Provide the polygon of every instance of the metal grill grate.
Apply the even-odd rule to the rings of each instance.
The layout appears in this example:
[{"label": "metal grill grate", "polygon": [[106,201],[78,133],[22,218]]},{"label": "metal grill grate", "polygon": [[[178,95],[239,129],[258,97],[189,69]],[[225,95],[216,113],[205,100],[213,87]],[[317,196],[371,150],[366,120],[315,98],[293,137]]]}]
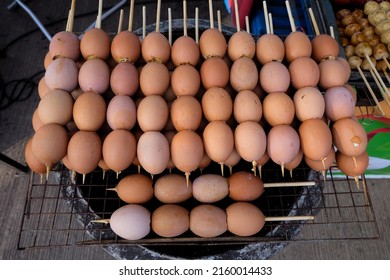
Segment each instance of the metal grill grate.
[{"label": "metal grill grate", "polygon": [[[126,170],[117,180],[115,172],[107,172],[104,179],[101,170],[88,174],[84,185],[77,178],[75,185],[71,183],[71,173],[60,165],[52,172],[46,182],[41,182],[40,177],[32,174],[19,239],[18,249],[57,246],[127,245],[163,246],[168,245],[242,245],[260,242],[278,242],[322,240],[371,239],[379,238],[379,232],[364,175],[359,178],[359,189],[354,180],[338,174],[335,167],[330,169],[325,183],[320,173],[312,171],[305,166],[301,166],[293,171],[293,180],[288,174],[281,176],[280,167],[268,162],[262,169],[262,178],[264,182],[284,182],[313,180],[317,183],[313,186],[267,188],[261,198],[253,202],[262,210],[265,216],[314,215],[316,219],[309,221],[267,222],[263,229],[255,236],[245,237],[234,236],[228,232],[221,236],[213,238],[198,238],[189,231],[177,238],[162,238],[151,232],[146,238],[135,241],[122,240],[113,233],[108,224],[94,223],[96,219],[109,218],[114,210],[125,204],[117,196],[115,192],[106,189],[116,187],[118,180],[130,173],[136,172],[136,170]],[[161,204],[154,199],[145,205],[151,212]],[[189,210],[198,204],[193,198],[182,204]],[[227,198],[216,204],[224,209],[231,201]]]}]

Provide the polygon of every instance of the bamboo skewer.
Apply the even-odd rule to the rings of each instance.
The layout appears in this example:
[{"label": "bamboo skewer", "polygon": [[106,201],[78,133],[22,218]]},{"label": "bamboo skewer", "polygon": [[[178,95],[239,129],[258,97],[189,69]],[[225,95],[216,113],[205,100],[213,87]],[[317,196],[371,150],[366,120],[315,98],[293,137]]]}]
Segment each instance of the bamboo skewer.
[{"label": "bamboo skewer", "polygon": [[285,2],[288,14],[290,24],[292,32],[296,32],[296,27],[292,13],[289,1],[287,0]]},{"label": "bamboo skewer", "polygon": [[282,187],[295,187],[308,186],[312,186],[316,185],[316,182],[312,181],[303,182],[305,181],[301,182],[282,182],[268,183],[264,183],[264,188]]},{"label": "bamboo skewer", "polygon": [[122,31],[123,19],[124,15],[124,11],[122,8],[120,11],[120,15],[119,20],[117,34],[118,34]]},{"label": "bamboo skewer", "polygon": [[250,28],[249,17],[247,16],[245,17],[246,27],[246,32],[250,34]]},{"label": "bamboo skewer", "polygon": [[[311,221],[315,219],[315,216],[313,215],[308,215],[306,216],[279,216],[269,217],[265,217],[265,221],[268,222],[288,221]],[[91,222],[96,223],[108,224],[110,223],[110,219],[101,219],[99,220],[94,220]]]},{"label": "bamboo skewer", "polygon": [[183,35],[186,36],[187,36],[187,4],[186,0],[183,0]]},{"label": "bamboo skewer", "polygon": [[274,30],[273,21],[272,13],[270,13],[269,12],[268,17],[270,28],[270,34],[274,34]]},{"label": "bamboo skewer", "polygon": [[128,31],[132,32],[133,26],[134,9],[134,0],[131,0],[130,3],[129,14]]},{"label": "bamboo skewer", "polygon": [[269,22],[268,13],[267,5],[266,1],[263,1],[263,8],[264,16],[266,27],[266,33],[269,34],[270,34],[270,26]]},{"label": "bamboo skewer", "polygon": [[388,98],[386,98],[387,101],[390,96],[390,93],[383,80],[378,72],[376,68],[373,64],[370,58],[366,52],[365,55],[365,56],[373,71],[377,77],[381,86],[382,89],[386,94]]},{"label": "bamboo skewer", "polygon": [[160,30],[160,24],[161,8],[161,0],[157,0],[157,4],[156,19],[156,32],[159,32]]},{"label": "bamboo skewer", "polygon": [[145,38],[146,36],[146,6],[143,6],[142,9],[142,38]]},{"label": "bamboo skewer", "polygon": [[240,30],[240,26],[239,13],[238,4],[237,0],[234,0],[235,17],[236,23],[236,27],[238,33]]},{"label": "bamboo skewer", "polygon": [[195,40],[198,45],[199,43],[199,9],[197,6],[195,9]]},{"label": "bamboo skewer", "polygon": [[210,27],[211,29],[214,28],[214,22],[213,9],[212,0],[209,0],[209,11],[210,23]]},{"label": "bamboo skewer", "polygon": [[315,32],[316,35],[320,35],[320,33],[317,22],[314,15],[312,8],[310,8],[312,7],[308,8],[309,14],[314,28]]},{"label": "bamboo skewer", "polygon": [[103,1],[104,0],[99,0],[98,12],[97,19],[95,24],[95,28],[97,28],[101,29],[102,17]]},{"label": "bamboo skewer", "polygon": [[71,7],[68,14],[68,18],[66,27],[66,31],[71,32],[73,31],[74,17],[75,12],[75,8],[76,0],[72,0],[71,5]]},{"label": "bamboo skewer", "polygon": [[172,17],[171,8],[168,8],[168,37],[169,45],[172,46]]},{"label": "bamboo skewer", "polygon": [[221,14],[220,10],[217,10],[217,17],[218,29],[221,33],[222,31],[221,16]]},{"label": "bamboo skewer", "polygon": [[357,69],[366,86],[370,93],[372,97],[373,98],[376,105],[380,111],[383,116],[385,115],[384,111],[375,94],[373,90],[367,80],[363,72],[360,67],[361,66],[357,66]]},{"label": "bamboo skewer", "polygon": [[390,106],[390,102],[389,97],[387,97],[385,92],[384,92],[380,83],[372,69],[369,70],[373,78],[382,95],[383,98],[385,99],[389,106]]}]

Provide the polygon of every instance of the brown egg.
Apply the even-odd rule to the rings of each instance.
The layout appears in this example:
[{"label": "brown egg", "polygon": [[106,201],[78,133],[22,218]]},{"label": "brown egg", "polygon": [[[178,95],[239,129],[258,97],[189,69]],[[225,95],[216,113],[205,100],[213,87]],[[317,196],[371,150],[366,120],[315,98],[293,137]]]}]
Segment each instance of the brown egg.
[{"label": "brown egg", "polygon": [[106,116],[107,122],[111,129],[115,130],[116,129],[122,129],[129,130],[133,128],[136,124],[137,116],[135,104],[131,97],[124,95],[117,95],[112,98],[109,103],[107,107]]},{"label": "brown egg", "polygon": [[45,76],[44,76],[39,80],[38,85],[38,93],[40,98],[42,99],[50,90],[46,83],[45,78]]},{"label": "brown egg", "polygon": [[162,33],[158,32],[149,32],[143,40],[141,46],[141,52],[143,59],[147,62],[155,61],[157,62],[164,63],[168,62],[169,58],[170,58],[171,48],[168,40]]},{"label": "brown egg", "polygon": [[183,172],[184,172],[188,177],[190,173],[198,168],[204,152],[203,142],[200,136],[196,132],[189,130],[181,130],[173,137],[171,145],[171,157],[173,162],[178,169]]},{"label": "brown egg", "polygon": [[34,131],[36,132],[40,127],[44,125],[44,124],[40,119],[38,113],[38,109],[39,108],[35,109],[32,117],[32,126]]},{"label": "brown egg", "polygon": [[347,76],[345,69],[343,65],[340,61],[336,60],[324,60],[319,64],[320,74],[319,86],[325,89],[338,86],[343,86],[348,80],[346,76]]},{"label": "brown egg", "polygon": [[180,203],[185,201],[192,197],[192,182],[190,181],[186,184],[186,178],[184,175],[174,174],[167,174],[158,178],[155,183],[154,188],[154,195],[160,202],[165,203]]},{"label": "brown egg", "polygon": [[286,60],[290,63],[295,59],[299,57],[311,57],[312,51],[312,46],[311,42],[309,38],[305,33],[298,31],[294,32],[291,32],[286,38],[284,42],[285,48],[285,56]]},{"label": "brown egg", "polygon": [[202,170],[210,165],[211,161],[212,162],[210,158],[207,154],[208,153],[204,153],[200,163],[199,164],[199,168],[202,174]]},{"label": "brown egg", "polygon": [[305,87],[316,87],[319,81],[320,77],[320,72],[319,68],[317,64],[314,60],[309,57],[300,57],[293,60],[288,67],[291,79],[291,83],[294,88],[299,89]]},{"label": "brown egg", "polygon": [[31,147],[31,151],[34,157],[40,162],[44,164],[49,168],[63,159],[67,152],[68,140],[68,136],[66,131],[63,126],[56,124],[50,124],[44,125],[37,130],[32,139]]},{"label": "brown egg", "polygon": [[115,188],[116,193],[121,200],[129,204],[133,203],[140,204],[150,201],[153,197],[154,190],[153,189],[153,183],[150,177],[142,174],[132,174],[124,177],[120,180]]},{"label": "brown egg", "polygon": [[50,52],[48,51],[45,56],[44,59],[44,69],[47,70],[48,66],[53,60],[53,58],[51,56]]},{"label": "brown egg", "polygon": [[[103,170],[103,174],[107,171],[110,170],[110,169],[105,162],[103,158],[101,158],[98,164],[98,168],[99,167]],[[104,177],[104,175],[103,175],[103,179]]]},{"label": "brown egg", "polygon": [[337,57],[336,60],[340,62],[343,66],[345,71],[346,78],[345,78],[347,83],[349,79],[351,74],[351,66],[349,64],[348,60],[346,58],[342,57]]},{"label": "brown egg", "polygon": [[243,30],[242,30],[233,34],[230,38],[228,42],[228,50],[227,48],[229,58],[233,61],[233,62],[242,57],[246,57],[251,59],[255,56],[256,48],[256,44],[251,34]]},{"label": "brown egg", "polygon": [[169,113],[168,106],[165,100],[161,96],[157,95],[151,95],[143,98],[139,104],[137,110],[137,116],[138,124],[143,132],[149,131],[158,131],[162,130],[165,126],[167,122]]},{"label": "brown egg", "polygon": [[73,99],[69,93],[65,91],[57,89],[58,90],[50,90],[49,93],[44,96],[40,101],[37,108],[39,117],[43,124],[54,123],[58,124],[63,125],[67,124],[72,118],[73,104]]},{"label": "brown egg", "polygon": [[118,63],[123,62],[128,62],[132,63],[138,60],[141,54],[141,45],[138,37],[135,33],[125,30],[115,35],[111,43],[110,50],[112,58]]},{"label": "brown egg", "polygon": [[301,149],[299,149],[298,153],[294,159],[288,163],[284,165],[284,168],[290,171],[290,176],[293,177],[292,175],[292,171],[299,166],[303,159],[303,153]]},{"label": "brown egg", "polygon": [[349,84],[348,83],[343,86],[348,89],[349,92],[352,96],[354,100],[355,104],[356,107],[357,97],[357,92],[355,88]]},{"label": "brown egg", "polygon": [[284,44],[280,37],[274,34],[265,34],[260,36],[256,43],[256,56],[258,61],[263,65],[269,62],[274,61],[282,62],[284,58],[285,53],[285,49]]},{"label": "brown egg", "polygon": [[60,31],[54,35],[49,44],[49,52],[52,58],[55,59],[59,57],[65,57],[77,61],[80,55],[80,41],[78,37],[75,33],[66,31]]},{"label": "brown egg", "polygon": [[262,104],[259,98],[253,91],[249,90],[244,90],[239,92],[236,96],[234,100],[234,107],[233,111],[235,120],[239,123],[246,121],[252,121],[259,122],[262,117]]},{"label": "brown egg", "polygon": [[235,235],[240,236],[250,236],[255,234],[259,232],[263,227],[265,223],[265,218],[261,210],[252,204],[248,202],[237,202],[232,204],[226,208],[227,219],[228,231]]},{"label": "brown egg", "polygon": [[232,129],[223,121],[211,121],[205,128],[203,132],[203,140],[205,151],[210,158],[214,161],[221,164],[225,162],[228,159],[232,152],[234,147],[234,138]]},{"label": "brown egg", "polygon": [[245,57],[241,57],[234,62],[230,70],[230,83],[233,88],[236,92],[243,90],[252,90],[256,87],[259,78],[259,74],[256,66],[254,62],[251,58]]},{"label": "brown egg", "polygon": [[108,66],[106,62],[102,60],[97,58],[93,58],[88,60],[83,63],[79,71],[78,79],[80,88],[84,91],[95,91],[102,94],[109,88],[110,80],[110,71]]},{"label": "brown egg", "polygon": [[202,109],[199,101],[195,97],[191,96],[181,96],[175,100],[172,104],[170,112],[171,119],[173,124],[174,128],[178,131],[186,129],[193,130],[193,131],[197,130],[201,122],[202,116]]},{"label": "brown egg", "polygon": [[229,69],[227,65],[222,58],[218,57],[210,57],[203,62],[201,66],[200,71],[201,81],[203,86],[206,90],[212,87],[219,87],[223,88],[226,87],[229,81]]},{"label": "brown egg", "polygon": [[[173,138],[176,133],[175,131],[166,131],[163,133],[167,140],[170,148],[171,144]],[[166,168],[170,170],[174,168],[175,168],[175,166],[172,160],[170,154],[169,156],[169,160]]]},{"label": "brown egg", "polygon": [[71,137],[68,144],[67,153],[68,159],[75,172],[82,174],[87,174],[95,170],[98,166],[98,164],[102,156],[102,142],[99,136],[94,132],[78,131]]},{"label": "brown egg", "polygon": [[152,221],[151,226],[153,231],[158,235],[164,237],[174,237],[179,236],[184,233],[189,229],[189,214],[188,210],[181,206],[172,204],[167,204],[159,207],[153,211],[152,216]]},{"label": "brown egg", "polygon": [[264,185],[261,179],[250,172],[241,171],[235,173],[229,177],[229,197],[236,201],[252,201],[260,197],[264,191]]},{"label": "brown egg", "polygon": [[168,68],[164,64],[156,62],[149,62],[143,67],[140,73],[139,82],[140,88],[142,92],[145,96],[152,95],[163,95],[168,88],[170,83],[170,76]]},{"label": "brown egg", "polygon": [[118,63],[115,67],[111,72],[110,78],[110,82],[111,90],[117,95],[126,95],[133,96],[137,92],[139,85],[139,76],[138,71],[134,65],[130,63]]},{"label": "brown egg", "polygon": [[75,102],[73,108],[73,119],[76,125],[79,130],[88,131],[95,131],[99,130],[102,126],[106,118],[106,103],[102,96],[95,92],[90,91],[82,94]]},{"label": "brown egg", "polygon": [[336,86],[338,87],[333,87],[326,90],[324,94],[325,104],[325,113],[328,119],[332,121],[336,121],[343,118],[350,117],[354,116],[355,110],[355,100],[351,94],[345,86]]},{"label": "brown egg", "polygon": [[194,66],[188,64],[184,64],[179,66],[173,71],[171,79],[171,85],[173,91],[177,97],[182,96],[194,96],[198,93],[200,86],[201,82],[199,73]]},{"label": "brown egg", "polygon": [[27,142],[25,146],[25,149],[24,153],[26,162],[28,166],[32,171],[41,175],[42,176],[47,172],[47,168],[46,165],[41,162],[36,158],[32,152],[32,139],[34,138],[30,138]]},{"label": "brown egg", "polygon": [[333,148],[332,148],[329,153],[324,159],[325,160],[316,161],[311,159],[306,156],[304,156],[304,159],[307,165],[312,169],[316,171],[323,172],[323,176],[325,177],[325,173],[324,172],[330,168],[335,162],[335,152]]},{"label": "brown egg", "polygon": [[177,67],[180,65],[185,64],[189,64],[193,66],[197,66],[200,56],[200,52],[199,47],[193,38],[192,38],[188,36],[182,36],[177,39],[174,42],[172,46],[171,53],[171,59],[173,64]]},{"label": "brown egg", "polygon": [[82,56],[86,59],[95,58],[99,58],[105,61],[110,55],[110,38],[108,34],[103,30],[99,28],[92,28],[84,33],[80,41],[80,49]]},{"label": "brown egg", "polygon": [[80,88],[78,87],[70,93],[73,99],[76,100],[80,95],[84,93],[84,91]]},{"label": "brown egg", "polygon": [[316,119],[320,119],[323,117],[325,110],[325,101],[323,96],[319,90],[315,87],[305,87],[297,90],[294,95],[293,100],[295,107],[295,112],[298,119],[303,122],[304,121],[311,118]]},{"label": "brown egg", "polygon": [[227,121],[230,117],[232,113],[233,109],[233,103],[232,99],[230,95],[224,88],[215,87],[210,88],[203,94],[201,102],[202,108],[203,113],[207,121],[211,122],[217,120]]},{"label": "brown egg", "polygon": [[366,151],[368,139],[367,138],[367,134],[364,128],[359,121],[353,118],[344,118],[336,121],[333,125],[331,130],[333,138],[333,142],[337,149],[344,154],[351,157],[354,156],[356,157],[362,154]]},{"label": "brown egg", "polygon": [[233,170],[231,169],[235,166],[240,162],[241,158],[236,149],[234,147],[233,150],[231,154],[230,155],[226,161],[225,159],[224,165],[228,166],[230,170],[230,175],[231,175]]},{"label": "brown egg", "polygon": [[229,192],[228,181],[225,177],[215,174],[205,174],[197,177],[193,182],[193,197],[198,201],[204,203],[213,203],[221,200],[227,196]]},{"label": "brown egg", "polygon": [[286,93],[282,92],[273,92],[275,93],[268,94],[263,101],[263,115],[265,120],[272,126],[284,124],[288,124],[287,125],[291,124],[294,118],[295,114],[295,109],[293,100]]},{"label": "brown egg", "polygon": [[261,69],[259,75],[259,81],[261,86],[267,93],[280,92],[286,92],[289,87],[290,83],[290,75],[287,67],[280,62],[272,61],[265,64]]},{"label": "brown egg", "polygon": [[251,162],[256,161],[262,157],[266,149],[266,135],[263,129],[259,123],[250,121],[246,121],[239,124],[236,128],[234,133],[235,147],[240,156],[246,161]]},{"label": "brown egg", "polygon": [[65,155],[65,156],[61,161],[64,166],[69,170],[72,171],[72,175],[76,174],[74,172],[74,168],[71,164],[69,160],[67,155]]},{"label": "brown egg", "polygon": [[289,125],[278,125],[273,127],[272,127],[267,136],[267,150],[268,154],[273,161],[278,164],[282,166],[282,174],[284,174],[284,165],[290,162],[298,155],[300,148],[300,141],[297,131]]},{"label": "brown egg", "polygon": [[359,176],[365,172],[368,166],[369,162],[369,157],[367,151],[365,151],[360,155],[355,157],[349,156],[346,155],[339,151],[337,151],[336,154],[336,162],[338,167],[345,175],[353,177]]},{"label": "brown egg", "polygon": [[107,135],[103,142],[102,152],[103,158],[108,167],[112,170],[119,173],[124,170],[130,166],[136,154],[136,140],[133,134],[126,130],[118,129],[114,130]]},{"label": "brown egg", "polygon": [[300,125],[298,133],[300,138],[301,148],[304,155],[313,160],[319,161],[324,159],[329,153],[332,148],[332,135],[330,129],[326,123],[322,120],[318,119],[307,119]]},{"label": "brown egg", "polygon": [[167,167],[168,162],[170,158],[170,153],[169,144],[165,136],[161,132],[155,131],[148,131],[143,133],[139,139],[137,145],[137,156],[139,161],[141,165],[146,171],[152,175],[161,174]]},{"label": "brown egg", "polygon": [[210,28],[203,31],[199,39],[199,46],[201,54],[205,60],[206,59],[212,57],[224,57],[224,56],[227,51],[227,43],[225,37],[218,29],[214,28]]},{"label": "brown egg", "polygon": [[312,55],[313,59],[317,61],[319,63],[321,60],[330,58],[334,59],[338,57],[339,53],[339,45],[337,41],[331,36],[327,34],[320,34],[316,36],[315,36],[311,42],[312,44]]},{"label": "brown egg", "polygon": [[77,87],[78,79],[78,69],[75,62],[69,58],[58,58],[52,61],[48,66],[45,73],[45,80],[46,84],[49,89],[59,89],[70,92]]},{"label": "brown egg", "polygon": [[220,208],[216,206],[209,204],[203,204],[197,206],[190,211],[190,230],[197,236],[209,238],[218,236],[222,234],[227,231],[227,226],[226,213]]}]

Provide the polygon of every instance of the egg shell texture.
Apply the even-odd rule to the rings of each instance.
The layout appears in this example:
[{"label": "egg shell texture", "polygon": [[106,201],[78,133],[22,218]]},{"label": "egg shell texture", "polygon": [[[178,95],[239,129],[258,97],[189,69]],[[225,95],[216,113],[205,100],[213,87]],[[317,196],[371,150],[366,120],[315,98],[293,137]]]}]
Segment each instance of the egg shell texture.
[{"label": "egg shell texture", "polygon": [[280,92],[285,92],[288,90],[290,83],[290,74],[286,66],[280,62],[272,61],[267,63],[260,69],[259,76],[259,81],[261,86],[267,93]]},{"label": "egg shell texture", "polygon": [[112,98],[109,103],[107,107],[106,116],[107,122],[111,129],[115,130],[116,129],[122,129],[129,130],[133,128],[136,124],[137,116],[136,107],[134,102],[131,97],[123,95],[117,95]]},{"label": "egg shell texture", "polygon": [[251,58],[246,57],[242,57],[236,60],[235,60],[233,64],[230,69],[230,83],[236,92],[243,90],[252,90],[256,87],[259,78],[259,74],[256,66],[254,62]]},{"label": "egg shell texture", "polygon": [[201,100],[202,110],[205,117],[209,122],[219,120],[223,121],[227,121],[230,117],[233,111],[233,102],[231,97],[229,93],[223,88],[216,87],[212,87],[207,90],[203,95]]},{"label": "egg shell texture", "polygon": [[229,69],[227,65],[222,58],[218,57],[210,57],[203,62],[200,68],[200,72],[201,80],[202,84],[205,89],[208,89],[212,87],[219,87],[223,88],[227,86],[229,82]]},{"label": "egg shell texture", "polygon": [[266,149],[266,135],[261,125],[256,122],[246,121],[247,122],[240,123],[235,129],[234,133],[235,147],[240,156],[246,161],[251,162],[258,160],[262,157]]},{"label": "egg shell texture", "polygon": [[161,206],[152,212],[152,218],[152,224],[151,222],[152,230],[158,235],[164,237],[175,237],[180,235],[186,232],[189,228],[189,214],[188,210],[181,206],[172,204],[167,204]]},{"label": "egg shell texture", "polygon": [[238,236],[251,236],[259,232],[263,227],[265,223],[265,218],[262,212],[257,207],[252,204],[248,202],[237,202],[230,205],[226,208],[228,230],[232,233]]},{"label": "egg shell texture", "polygon": [[138,240],[143,238],[148,235],[150,231],[151,215],[148,209],[140,205],[134,204],[130,204],[121,207],[114,211],[110,218],[110,226],[114,233],[120,237],[129,240]]},{"label": "egg shell texture", "polygon": [[174,41],[174,42],[171,49],[171,58],[172,62],[176,67],[182,64],[189,64],[193,66],[195,66],[198,64],[200,56],[200,50],[198,45],[193,38],[192,38],[188,36],[182,36],[178,38]]},{"label": "egg shell texture", "polygon": [[332,121],[336,121],[346,117],[350,117],[354,116],[355,110],[355,101],[353,97],[346,87],[342,86],[337,87],[333,87],[326,90],[324,94],[325,104],[325,113],[328,118]]},{"label": "egg shell texture", "polygon": [[283,61],[285,53],[285,49],[284,44],[280,37],[274,34],[265,34],[261,36],[260,36],[256,43],[256,57],[259,62],[263,65],[271,61],[279,61],[279,62]]},{"label": "egg shell texture", "polygon": [[252,201],[258,198],[263,194],[264,190],[264,185],[261,179],[250,172],[240,171],[241,172],[236,172],[228,178],[229,186],[229,197],[236,201]]},{"label": "egg shell texture", "polygon": [[218,29],[214,28],[209,28],[202,32],[202,33],[199,39],[199,46],[201,54],[202,55],[204,59],[206,59],[213,56],[220,57],[224,57],[227,51],[227,43],[224,35]]},{"label": "egg shell texture", "polygon": [[37,108],[40,121],[44,124],[53,123],[64,125],[68,123],[72,119],[73,113],[73,99],[69,93],[65,91],[57,89],[58,90],[50,90],[40,101]]},{"label": "egg shell texture", "polygon": [[110,81],[110,72],[109,68],[107,64],[104,60],[98,58],[94,58],[88,60],[83,63],[79,71],[78,75],[78,79],[80,88],[84,91],[95,91],[101,94],[107,91],[109,87]]},{"label": "egg shell texture", "polygon": [[296,130],[289,125],[279,125],[272,127],[267,136],[267,151],[271,159],[276,163],[280,165],[283,165],[292,161],[298,154],[300,147],[300,139]]},{"label": "egg shell texture", "polygon": [[295,111],[294,103],[290,96],[283,92],[273,92],[275,93],[268,94],[263,101],[263,115],[265,120],[272,126],[280,125],[285,124],[290,124],[294,121]]},{"label": "egg shell texture", "polygon": [[148,131],[158,131],[162,130],[165,126],[168,120],[169,112],[168,106],[165,100],[161,96],[157,95],[151,95],[143,98],[140,102],[138,106],[136,114],[137,114],[138,125],[140,126],[141,130],[145,132]]},{"label": "egg shell texture", "polygon": [[227,229],[226,213],[220,208],[216,206],[209,204],[203,204],[197,206],[190,211],[190,230],[196,235],[202,237],[215,237],[220,235],[224,233]]},{"label": "egg shell texture", "polygon": [[62,57],[54,60],[49,64],[45,72],[45,80],[46,84],[49,89],[60,89],[65,91],[70,92],[76,88],[78,84],[78,77],[79,71],[76,64],[72,59],[68,58],[62,58]]},{"label": "egg shell texture", "polygon": [[172,74],[171,81],[172,90],[173,90],[176,96],[185,96],[183,95],[195,96],[198,92],[201,84],[200,75],[196,68],[193,66],[188,64],[184,64],[179,66],[175,68]]},{"label": "egg shell texture", "polygon": [[308,57],[299,57],[291,62],[288,67],[291,79],[291,83],[293,87],[297,89],[305,87],[316,87],[319,81],[320,77],[320,71],[318,65],[312,58]]},{"label": "egg shell texture", "polygon": [[90,131],[96,131],[100,129],[104,123],[106,119],[106,110],[107,106],[105,101],[103,97],[99,94],[95,92],[85,92],[78,98],[76,100],[73,107],[73,119],[76,125],[79,130]]},{"label": "egg shell texture", "polygon": [[200,102],[196,98],[192,96],[182,96],[173,101],[170,112],[171,119],[173,124],[174,128],[178,131],[186,129],[193,130],[193,131],[197,130],[201,122],[202,118],[202,110]]},{"label": "egg shell texture", "polygon": [[243,57],[247,57],[251,59],[255,56],[256,48],[256,44],[252,35],[247,32],[243,30],[240,31],[236,32],[230,37],[230,38],[228,42],[228,50],[227,48],[229,58],[233,61],[235,61],[240,58]]},{"label": "egg shell texture", "polygon": [[141,54],[141,45],[138,36],[134,33],[128,30],[124,30],[113,37],[110,48],[112,58],[118,63],[123,62],[130,62],[132,63],[138,60]]},{"label": "egg shell texture", "polygon": [[305,87],[297,90],[293,96],[293,100],[295,108],[295,113],[298,120],[303,121],[313,118],[314,119],[321,119],[325,112],[325,100],[321,92],[315,87]]},{"label": "egg shell texture", "polygon": [[140,163],[143,168],[149,173],[153,175],[162,173],[166,169],[168,162],[170,158],[170,153],[169,144],[167,140],[163,134],[159,132],[155,131],[149,131],[142,134],[138,141],[137,146],[137,156]]},{"label": "egg shell texture", "polygon": [[145,96],[152,95],[163,95],[168,88],[170,83],[170,75],[168,69],[164,64],[152,61],[147,63],[146,65],[142,67],[140,74],[139,81],[140,88],[142,92]]},{"label": "egg shell texture", "polygon": [[105,60],[109,58],[110,54],[110,44],[111,44],[109,35],[102,29],[98,28],[92,28],[84,33],[80,41],[80,49],[82,56],[86,59],[95,58],[99,58]]},{"label": "egg shell texture", "polygon": [[130,63],[118,63],[114,68],[111,73],[110,78],[110,85],[111,89],[115,94],[120,95],[126,95],[133,96],[137,92],[139,85],[139,75],[138,71],[134,65]]},{"label": "egg shell texture", "polygon": [[165,174],[157,179],[154,185],[154,195],[160,202],[165,203],[180,203],[185,201],[192,197],[192,183],[190,180],[188,186],[187,185],[185,176],[180,174]]},{"label": "egg shell texture", "polygon": [[262,104],[259,97],[251,90],[244,90],[237,93],[233,104],[234,106],[233,111],[235,120],[239,123],[246,121],[252,121],[259,122],[262,117]]},{"label": "egg shell texture", "polygon": [[229,157],[233,150],[234,146],[234,137],[232,129],[225,122],[221,121],[213,121],[208,124],[205,128],[203,132],[203,140],[205,151],[210,158],[214,161],[219,163],[223,163]]},{"label": "egg shell texture", "polygon": [[221,200],[227,196],[229,192],[228,182],[226,178],[220,175],[214,174],[205,174],[197,177],[193,182],[193,195],[196,200],[200,202],[207,203],[213,203]]},{"label": "egg shell texture", "polygon": [[123,201],[129,204],[133,203],[140,204],[145,203],[152,199],[154,192],[153,183],[150,177],[143,174],[132,174],[124,177],[120,180],[115,188],[119,198]]},{"label": "egg shell texture", "polygon": [[66,57],[76,61],[80,55],[80,41],[78,37],[75,33],[67,31],[60,31],[54,35],[49,44],[49,52],[52,58],[55,59],[59,57]]}]

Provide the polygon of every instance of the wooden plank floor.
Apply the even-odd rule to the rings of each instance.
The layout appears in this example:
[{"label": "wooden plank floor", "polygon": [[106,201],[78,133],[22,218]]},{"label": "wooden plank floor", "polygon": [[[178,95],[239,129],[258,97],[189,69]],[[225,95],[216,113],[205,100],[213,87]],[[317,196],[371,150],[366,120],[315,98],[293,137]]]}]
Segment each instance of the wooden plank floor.
[{"label": "wooden plank floor", "polygon": [[[19,235],[27,192],[29,176],[3,163],[0,163],[0,240],[0,259],[115,259],[100,247],[95,246],[85,247],[51,248],[17,250]],[[378,240],[325,241],[291,242],[283,250],[273,257],[273,259],[390,259],[390,206],[388,202],[390,198],[390,180],[368,180],[368,187],[381,236]],[[38,31],[34,31],[36,27],[28,16],[19,8],[9,11],[3,2],[0,7],[0,17],[2,21],[0,28],[0,47],[2,51],[0,58],[0,74],[3,82],[27,78],[42,70],[43,58],[48,49],[48,40]],[[39,101],[36,90],[27,100],[15,103],[0,112],[0,152],[22,163],[24,162],[24,146],[28,138],[32,136],[33,132],[31,121],[32,114]],[[28,5],[45,24],[58,22],[47,27],[50,33],[54,34],[60,30],[64,29],[66,16],[69,8],[66,4],[57,5],[58,1],[27,1]],[[97,1],[78,1],[76,15],[86,15],[75,18],[75,31],[82,32],[94,19],[97,7],[90,6]],[[167,19],[167,6],[172,7],[173,18],[180,18],[182,14],[181,9],[181,1],[163,2],[161,20]],[[103,22],[103,28],[115,33],[118,16],[118,12]],[[146,4],[148,12],[147,18],[148,24],[154,23],[155,17],[155,4]],[[208,9],[205,1],[198,1],[200,9],[200,18],[208,18]],[[141,5],[136,5],[135,29],[141,27]],[[226,17],[222,1],[214,1],[214,9],[220,9]],[[189,17],[193,17],[194,1],[189,1]],[[106,0],[103,7],[110,7],[120,1]],[[24,34],[10,46],[7,44]],[[303,230],[302,235],[311,234]],[[35,76],[35,82],[42,76]],[[125,5],[125,12],[129,11]]]}]

